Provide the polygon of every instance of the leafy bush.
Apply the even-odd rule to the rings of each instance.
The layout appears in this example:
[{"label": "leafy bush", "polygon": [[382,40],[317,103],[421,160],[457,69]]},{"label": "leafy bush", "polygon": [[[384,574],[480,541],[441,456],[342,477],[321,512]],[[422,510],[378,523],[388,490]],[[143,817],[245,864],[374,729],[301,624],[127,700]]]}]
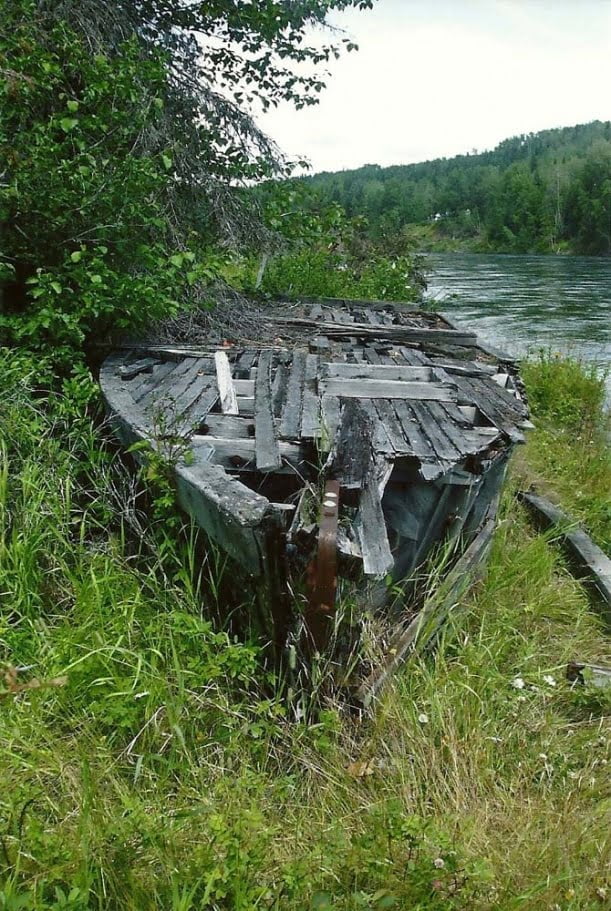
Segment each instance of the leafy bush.
[{"label": "leafy bush", "polygon": [[373,240],[368,235],[366,219],[360,218],[349,219],[343,209],[336,204],[321,205],[316,196],[307,192],[302,184],[275,184],[265,185],[257,191],[263,205],[265,217],[270,227],[284,238],[285,249],[274,256],[266,266],[260,287],[263,292],[273,296],[281,295],[419,301],[426,286],[423,259],[415,254],[410,244],[400,235]]},{"label": "leafy bush", "polygon": [[[163,117],[164,63],[163,55],[144,57],[135,39],[124,42],[113,55],[95,54],[66,23],[56,23],[44,44],[40,42],[34,3],[2,3],[4,28],[0,37],[0,59],[10,60],[10,72],[0,83],[0,162],[6,178],[0,185],[0,217],[3,223],[4,312],[0,317],[0,331],[8,342],[51,351],[68,362],[84,341],[109,331],[131,329],[172,312],[203,272],[192,251],[177,251],[169,232],[163,200],[173,179],[171,151],[154,140],[159,122]],[[133,154],[134,144],[147,135],[148,155]]]}]

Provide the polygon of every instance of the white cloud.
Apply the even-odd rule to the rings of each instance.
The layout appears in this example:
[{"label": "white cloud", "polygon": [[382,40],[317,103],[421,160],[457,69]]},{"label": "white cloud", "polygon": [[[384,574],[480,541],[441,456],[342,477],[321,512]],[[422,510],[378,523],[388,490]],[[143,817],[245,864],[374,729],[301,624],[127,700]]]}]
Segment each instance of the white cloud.
[{"label": "white cloud", "polygon": [[355,167],[368,162],[386,164],[411,162],[491,147],[510,135],[611,117],[611,0],[379,0],[373,11],[336,14],[333,21],[354,36],[361,49],[336,63],[320,105],[297,113],[287,105],[260,118],[260,123],[291,156],[305,155],[317,170]]}]

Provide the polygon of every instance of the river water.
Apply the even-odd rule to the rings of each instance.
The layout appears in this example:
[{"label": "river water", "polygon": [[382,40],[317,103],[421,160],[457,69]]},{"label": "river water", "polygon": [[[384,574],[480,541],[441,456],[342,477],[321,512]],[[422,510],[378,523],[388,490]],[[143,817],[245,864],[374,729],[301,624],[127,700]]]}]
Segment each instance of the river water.
[{"label": "river water", "polygon": [[[427,259],[430,268],[428,298],[435,301],[438,309],[460,324],[472,329],[492,345],[517,355],[550,348],[596,364],[602,370],[611,368],[611,259],[590,257],[470,254],[431,254]],[[611,399],[611,375],[607,379],[608,392]]]}]

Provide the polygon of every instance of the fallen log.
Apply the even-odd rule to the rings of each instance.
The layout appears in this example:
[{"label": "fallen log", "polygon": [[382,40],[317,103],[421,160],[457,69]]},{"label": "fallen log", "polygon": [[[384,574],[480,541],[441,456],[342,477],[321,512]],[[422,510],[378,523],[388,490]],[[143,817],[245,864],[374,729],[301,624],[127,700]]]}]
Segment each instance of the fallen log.
[{"label": "fallen log", "polygon": [[570,566],[575,576],[588,582],[590,590],[602,605],[606,622],[611,623],[611,559],[592,540],[583,529],[578,526],[577,522],[545,498],[530,492],[520,491],[517,498],[526,506],[538,527],[545,530],[553,528],[557,535],[557,539],[568,558]]}]

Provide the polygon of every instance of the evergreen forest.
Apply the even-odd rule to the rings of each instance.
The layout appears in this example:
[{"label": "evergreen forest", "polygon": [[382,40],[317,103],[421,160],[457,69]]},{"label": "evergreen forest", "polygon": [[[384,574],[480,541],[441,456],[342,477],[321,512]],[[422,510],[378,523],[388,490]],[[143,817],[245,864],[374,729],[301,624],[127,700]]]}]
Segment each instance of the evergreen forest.
[{"label": "evergreen forest", "polygon": [[521,135],[506,139],[491,151],[477,152],[413,164],[382,167],[371,163],[354,170],[323,173],[302,180],[322,202],[340,204],[350,216],[365,216],[372,236],[381,238],[405,232],[423,249],[518,253],[573,253],[587,255],[611,255],[611,122],[594,121],[586,124]]}]

